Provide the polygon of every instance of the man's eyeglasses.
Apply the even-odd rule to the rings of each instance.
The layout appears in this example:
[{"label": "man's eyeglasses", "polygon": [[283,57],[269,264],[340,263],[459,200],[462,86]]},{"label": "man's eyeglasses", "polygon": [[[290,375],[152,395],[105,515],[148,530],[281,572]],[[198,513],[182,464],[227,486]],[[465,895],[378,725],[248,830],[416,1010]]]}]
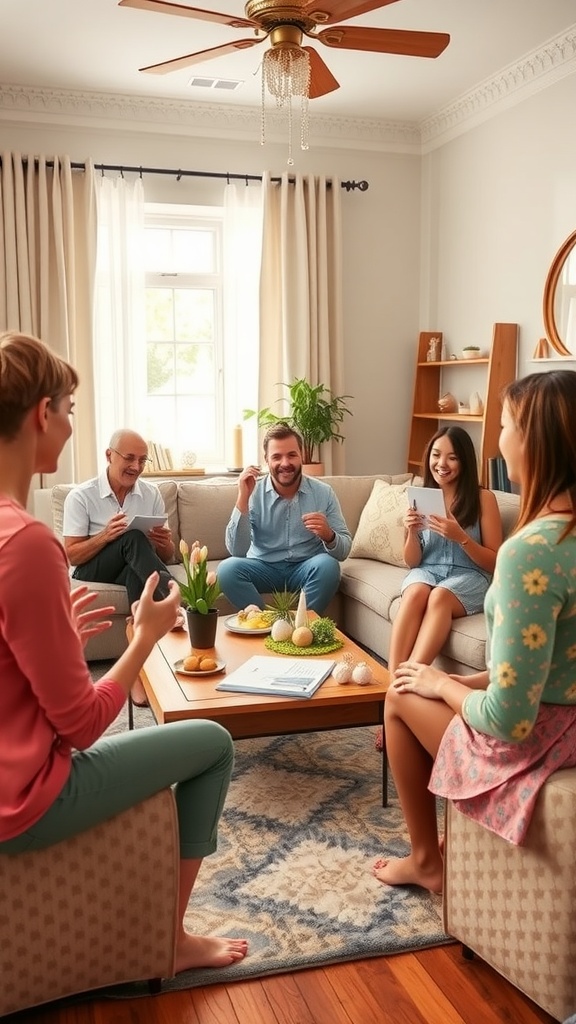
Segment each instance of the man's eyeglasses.
[{"label": "man's eyeglasses", "polygon": [[139,457],[134,454],[125,455],[116,449],[114,447],[109,450],[113,451],[121,457],[127,465],[136,462],[142,470],[146,467],[147,463],[151,463],[152,460],[147,456],[141,456]]}]

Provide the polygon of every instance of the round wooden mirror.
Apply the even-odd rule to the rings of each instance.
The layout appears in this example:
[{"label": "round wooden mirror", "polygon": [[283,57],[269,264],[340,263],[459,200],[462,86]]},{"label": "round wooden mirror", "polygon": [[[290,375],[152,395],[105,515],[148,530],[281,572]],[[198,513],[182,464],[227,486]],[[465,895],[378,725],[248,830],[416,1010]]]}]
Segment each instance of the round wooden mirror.
[{"label": "round wooden mirror", "polygon": [[544,291],[543,308],[544,324],[548,339],[553,348],[561,355],[569,356],[573,354],[565,343],[576,338],[576,230],[564,242],[553,259],[546,281]]}]

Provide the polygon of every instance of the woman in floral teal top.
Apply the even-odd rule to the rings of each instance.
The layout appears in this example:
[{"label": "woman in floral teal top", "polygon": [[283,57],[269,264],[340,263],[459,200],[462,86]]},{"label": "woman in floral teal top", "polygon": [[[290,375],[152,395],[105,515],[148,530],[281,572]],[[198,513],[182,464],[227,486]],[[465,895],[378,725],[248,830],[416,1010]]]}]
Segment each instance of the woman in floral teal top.
[{"label": "woman in floral teal top", "polygon": [[430,666],[408,660],[398,667],[386,699],[385,722],[388,755],[411,839],[412,851],[406,858],[380,858],[373,869],[377,879],[388,884],[418,884],[437,892],[442,890],[442,853],[438,841],[435,794],[451,799],[458,809],[514,844],[523,843],[539,791],[553,771],[576,765],[576,371],[561,370],[530,375],[510,384],[504,393],[500,445],[510,479],[521,485],[521,512],[514,534],[499,549],[493,582],[485,598],[487,633],[487,671],[470,676],[448,675]]}]

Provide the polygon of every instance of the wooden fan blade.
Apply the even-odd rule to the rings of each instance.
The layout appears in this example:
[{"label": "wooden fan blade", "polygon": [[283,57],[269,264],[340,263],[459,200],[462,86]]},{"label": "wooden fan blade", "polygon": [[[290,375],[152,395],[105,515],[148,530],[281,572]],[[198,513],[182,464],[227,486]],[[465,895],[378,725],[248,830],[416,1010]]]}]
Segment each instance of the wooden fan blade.
[{"label": "wooden fan blade", "polygon": [[303,14],[322,25],[329,25],[358,16],[397,2],[399,0],[325,0],[307,0],[302,5]]},{"label": "wooden fan blade", "polygon": [[118,0],[118,6],[126,6],[141,10],[145,10],[181,16],[218,23],[237,28],[257,27],[256,23],[246,19],[213,11],[208,11],[173,2],[169,0]]},{"label": "wooden fan blade", "polygon": [[340,86],[317,51],[311,47],[307,46],[302,48],[309,54],[310,60],[310,82],[309,99],[317,98],[326,94],[339,88]]},{"label": "wooden fan blade", "polygon": [[138,69],[141,71],[156,74],[163,74],[185,68],[197,63],[201,63],[233,52],[234,50],[248,48],[261,43],[267,37],[263,36],[259,38],[251,38],[235,41],[216,47],[204,50],[160,63]]},{"label": "wooden fan blade", "polygon": [[329,47],[433,58],[443,52],[450,40],[449,34],[433,32],[337,26],[332,28],[322,30],[313,36]]}]

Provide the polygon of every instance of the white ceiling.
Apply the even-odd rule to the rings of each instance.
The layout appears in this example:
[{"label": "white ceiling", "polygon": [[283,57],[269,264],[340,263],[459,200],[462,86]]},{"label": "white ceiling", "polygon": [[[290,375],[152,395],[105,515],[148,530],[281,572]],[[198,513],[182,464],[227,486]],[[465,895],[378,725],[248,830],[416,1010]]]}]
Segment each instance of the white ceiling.
[{"label": "white ceiling", "polygon": [[[260,65],[262,52],[268,43],[162,76],[143,74],[137,68],[245,37],[251,31],[119,6],[117,0],[0,0],[0,84],[140,96],[171,100],[257,107],[260,102]],[[400,0],[347,23],[383,28],[413,29],[446,32],[452,36],[448,48],[436,60],[339,50],[314,43],[342,88],[311,103],[311,111],[321,115],[419,122],[571,27],[576,21],[576,0]],[[243,85],[233,93],[189,88],[192,75],[242,80]],[[242,0],[196,0],[200,6],[234,15],[244,14]]]}]

